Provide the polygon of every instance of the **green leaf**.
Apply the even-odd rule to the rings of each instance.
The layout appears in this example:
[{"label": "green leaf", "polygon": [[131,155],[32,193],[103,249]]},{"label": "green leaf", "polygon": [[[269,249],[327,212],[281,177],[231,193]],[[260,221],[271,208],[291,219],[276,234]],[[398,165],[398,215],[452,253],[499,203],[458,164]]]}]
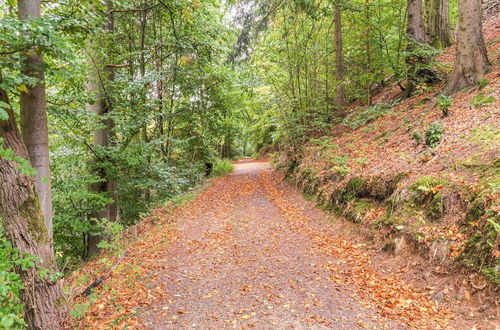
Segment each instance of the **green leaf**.
[{"label": "green leaf", "polygon": [[[8,114],[4,109],[0,108],[0,120],[4,120],[4,121],[9,119],[9,118]],[[1,107],[1,103],[0,105]]]}]

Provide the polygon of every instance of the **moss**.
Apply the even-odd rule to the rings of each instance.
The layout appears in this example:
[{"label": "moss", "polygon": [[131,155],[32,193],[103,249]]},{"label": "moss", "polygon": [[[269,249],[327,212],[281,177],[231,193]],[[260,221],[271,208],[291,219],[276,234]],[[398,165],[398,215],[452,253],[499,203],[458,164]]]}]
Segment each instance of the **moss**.
[{"label": "moss", "polygon": [[442,185],[445,185],[448,181],[448,180],[441,178],[437,178],[430,176],[424,176],[415,180],[415,182],[409,186],[409,190],[414,191],[412,192],[417,192],[422,190],[422,188],[430,188]]},{"label": "moss", "polygon": [[472,98],[471,102],[471,106],[475,108],[478,107],[485,106],[491,104],[495,102],[495,99],[493,95],[486,95],[483,93],[479,93]]},{"label": "moss", "polygon": [[444,215],[446,211],[446,207],[442,193],[437,193],[439,194],[433,195],[431,200],[427,208],[426,214],[429,219],[435,221],[441,219]]},{"label": "moss", "polygon": [[476,128],[472,130],[471,137],[471,142],[480,144],[482,149],[488,150],[492,150],[498,148],[500,141],[500,130],[492,125],[483,125]]},{"label": "moss", "polygon": [[356,200],[352,201],[345,210],[344,214],[347,219],[355,223],[361,223],[363,220],[366,214],[373,208],[373,204],[370,201],[361,199],[362,200]]},{"label": "moss", "polygon": [[45,222],[44,218],[39,207],[39,201],[37,197],[29,197],[20,205],[18,209],[22,217],[26,220],[28,232],[40,243],[48,243],[49,239]]}]

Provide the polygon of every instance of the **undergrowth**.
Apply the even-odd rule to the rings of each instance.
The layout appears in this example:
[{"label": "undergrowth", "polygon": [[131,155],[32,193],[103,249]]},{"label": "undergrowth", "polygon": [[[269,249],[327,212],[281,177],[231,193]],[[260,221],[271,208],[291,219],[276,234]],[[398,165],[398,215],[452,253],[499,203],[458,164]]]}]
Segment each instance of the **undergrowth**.
[{"label": "undergrowth", "polygon": [[221,176],[228,173],[232,171],[234,167],[231,162],[230,160],[224,159],[219,159],[215,162],[212,174],[214,177]]}]

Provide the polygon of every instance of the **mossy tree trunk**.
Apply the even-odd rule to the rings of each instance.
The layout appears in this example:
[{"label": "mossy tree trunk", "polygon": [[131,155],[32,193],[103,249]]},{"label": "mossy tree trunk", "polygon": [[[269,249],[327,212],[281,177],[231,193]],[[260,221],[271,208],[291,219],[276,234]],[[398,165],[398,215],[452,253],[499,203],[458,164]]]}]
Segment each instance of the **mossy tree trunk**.
[{"label": "mossy tree trunk", "polygon": [[426,40],[423,19],[422,4],[422,0],[408,0],[407,5],[407,32],[409,39],[408,41],[406,63],[408,64],[407,83],[405,88],[404,97],[410,97],[414,91],[419,80],[429,80],[436,76],[431,70],[422,68],[421,66],[429,63],[431,59],[427,57],[420,56],[415,54],[415,50],[419,47],[420,44],[424,44]]},{"label": "mossy tree trunk", "polygon": [[[29,329],[57,329],[67,310],[60,281],[49,276],[58,272],[53,249],[52,238],[49,236],[40,205],[35,185],[35,177],[21,173],[17,168],[17,162],[0,157],[0,215],[7,238],[22,256],[28,255],[36,258],[35,263],[36,267],[25,269],[19,267],[15,268],[21,278],[24,288],[21,292],[21,299],[25,306],[25,319]],[[26,147],[22,140],[12,109],[6,109],[9,116],[8,120],[0,120],[0,137],[3,141],[2,148],[12,150],[15,156],[25,159],[29,159]],[[9,105],[9,100],[6,92],[0,89],[0,100]],[[49,274],[41,277],[42,272]]]},{"label": "mossy tree trunk", "polygon": [[449,4],[450,0],[425,0],[424,20],[426,39],[429,44],[436,48],[444,48],[451,45],[451,35],[449,13]]},{"label": "mossy tree trunk", "polygon": [[[20,91],[20,102],[21,124],[22,136],[27,149],[32,166],[37,171],[36,180],[36,187],[49,236],[52,236],[52,212],[51,179],[48,140],[47,114],[44,75],[42,68],[43,64],[43,58],[41,52],[35,49],[32,49],[22,54],[22,71],[24,75],[37,79],[36,85],[26,87],[26,90]],[[18,11],[20,20],[25,21],[40,18],[41,14],[40,7],[40,0],[18,0]]]},{"label": "mossy tree trunk", "polygon": [[450,95],[466,87],[476,84],[484,78],[490,66],[490,63],[487,56],[487,52],[482,31],[482,9],[480,0],[459,0],[458,5],[459,9],[457,35],[457,44],[456,55],[453,72],[447,84],[443,90],[443,94]]}]

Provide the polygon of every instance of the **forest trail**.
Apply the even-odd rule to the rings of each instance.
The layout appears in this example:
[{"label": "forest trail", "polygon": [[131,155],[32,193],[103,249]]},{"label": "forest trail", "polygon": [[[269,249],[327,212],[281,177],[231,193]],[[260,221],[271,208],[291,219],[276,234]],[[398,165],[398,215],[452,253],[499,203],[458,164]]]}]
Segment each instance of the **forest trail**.
[{"label": "forest trail", "polygon": [[150,329],[193,328],[241,328],[245,327],[268,328],[341,328],[402,329],[412,327],[445,327],[451,317],[449,312],[439,307],[426,296],[394,275],[382,276],[371,264],[370,257],[361,244],[355,244],[328,230],[317,215],[309,213],[301,196],[284,188],[266,162],[238,161],[232,173],[214,181],[212,186],[187,205],[174,226],[167,244],[153,236],[146,239],[157,247],[152,257],[157,265],[149,277],[155,280],[149,287],[161,288],[162,294],[141,311],[136,323]]}]

